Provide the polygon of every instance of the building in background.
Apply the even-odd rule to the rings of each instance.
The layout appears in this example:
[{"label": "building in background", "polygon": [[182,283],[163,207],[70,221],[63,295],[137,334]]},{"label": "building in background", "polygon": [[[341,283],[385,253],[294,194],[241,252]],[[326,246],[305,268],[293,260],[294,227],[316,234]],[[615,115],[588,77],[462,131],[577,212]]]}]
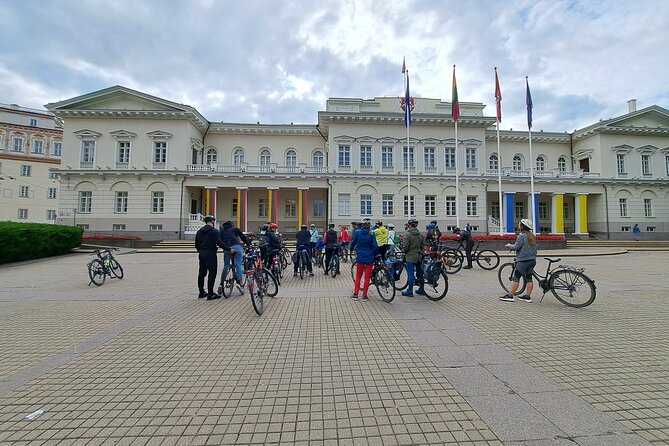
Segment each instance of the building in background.
[{"label": "building in background", "polygon": [[43,223],[53,223],[57,217],[59,193],[59,170],[61,159],[63,132],[61,121],[48,112],[21,107],[15,104],[0,104],[0,220]]},{"label": "building in background", "polygon": [[[497,148],[496,117],[485,116],[483,103],[461,103],[456,145],[450,102],[417,97],[408,144],[399,97],[365,99],[329,98],[315,125],[274,125],[209,122],[195,108],[118,86],[52,104],[46,108],[64,121],[62,176],[58,223],[80,225],[90,232],[105,233],[119,231],[154,239],[180,238],[195,233],[204,215],[214,214],[219,222],[231,220],[244,230],[255,231],[266,221],[277,221],[282,232],[294,232],[300,225],[313,223],[322,230],[328,223],[345,224],[367,217],[401,225],[412,214],[423,223],[437,219],[442,229],[469,223],[478,234],[512,232],[521,218],[536,220],[542,233],[609,238],[629,238],[635,222],[656,238],[669,238],[669,111],[657,105],[638,110],[632,100],[627,113],[570,133],[532,132],[533,156],[530,160],[527,131],[500,131],[500,154]],[[534,197],[530,185],[530,166],[534,175]],[[498,188],[500,172],[502,177],[502,202]],[[532,199],[535,204],[535,217],[531,216]]]}]

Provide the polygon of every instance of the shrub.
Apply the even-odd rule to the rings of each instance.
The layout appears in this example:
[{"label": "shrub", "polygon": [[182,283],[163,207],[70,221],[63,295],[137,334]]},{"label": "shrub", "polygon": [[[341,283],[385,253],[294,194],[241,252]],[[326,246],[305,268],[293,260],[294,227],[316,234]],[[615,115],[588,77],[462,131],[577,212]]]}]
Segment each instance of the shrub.
[{"label": "shrub", "polygon": [[5,221],[0,223],[0,264],[57,255],[66,253],[71,249],[80,245],[82,240],[83,229],[76,227],[55,225],[51,224],[23,223]]}]

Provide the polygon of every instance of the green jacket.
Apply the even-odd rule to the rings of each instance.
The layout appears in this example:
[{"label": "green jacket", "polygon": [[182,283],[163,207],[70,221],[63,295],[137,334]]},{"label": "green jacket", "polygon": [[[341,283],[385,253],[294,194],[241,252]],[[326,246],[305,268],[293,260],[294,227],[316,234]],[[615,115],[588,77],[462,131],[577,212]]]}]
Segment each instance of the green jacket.
[{"label": "green jacket", "polygon": [[407,262],[418,263],[422,261],[423,241],[423,237],[417,228],[410,228],[405,235],[401,246],[402,250],[405,254],[405,258]]}]

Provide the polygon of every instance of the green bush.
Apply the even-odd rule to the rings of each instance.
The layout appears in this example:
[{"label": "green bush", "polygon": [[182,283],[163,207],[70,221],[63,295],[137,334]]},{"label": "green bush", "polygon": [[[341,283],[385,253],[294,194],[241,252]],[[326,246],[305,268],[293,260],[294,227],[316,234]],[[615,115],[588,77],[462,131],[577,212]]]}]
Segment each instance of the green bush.
[{"label": "green bush", "polygon": [[71,249],[80,245],[82,241],[83,229],[76,227],[55,225],[51,224],[23,223],[5,221],[0,223],[0,264],[57,255],[66,253]]}]

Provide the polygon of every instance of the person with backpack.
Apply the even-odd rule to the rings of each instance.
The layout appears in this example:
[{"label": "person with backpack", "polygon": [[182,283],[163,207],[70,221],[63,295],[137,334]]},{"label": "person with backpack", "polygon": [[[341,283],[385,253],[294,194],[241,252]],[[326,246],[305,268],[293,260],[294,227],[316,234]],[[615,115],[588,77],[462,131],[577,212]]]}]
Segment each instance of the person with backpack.
[{"label": "person with backpack", "polygon": [[348,227],[344,225],[340,226],[340,230],[341,229],[339,237],[339,242],[341,243],[342,255],[343,257],[347,258],[349,254],[349,247],[351,236],[348,231]]},{"label": "person with backpack", "polygon": [[[305,224],[302,224],[300,230],[296,234],[296,246],[295,259],[293,263],[293,277],[297,277],[298,271],[298,262],[296,256],[300,256],[302,251],[307,251],[307,264],[306,266],[310,276],[314,276],[312,258],[313,250],[310,243],[311,235]],[[314,248],[316,243],[314,242]]]},{"label": "person with backpack", "polygon": [[401,294],[406,297],[412,297],[414,294],[413,289],[415,275],[419,285],[419,289],[415,293],[419,295],[427,295],[424,291],[424,286],[422,262],[423,248],[423,237],[417,228],[418,222],[415,218],[411,218],[407,223],[408,230],[401,245],[402,250],[405,254],[405,263],[408,280],[407,289]]},{"label": "person with backpack", "polygon": [[391,256],[396,248],[396,247],[400,242],[399,235],[395,231],[395,227],[393,223],[388,223],[387,227],[388,229],[388,248],[386,252],[386,256]]},{"label": "person with backpack", "polygon": [[367,220],[361,223],[360,228],[355,231],[351,245],[351,250],[355,249],[356,255],[356,276],[354,284],[354,290],[351,299],[358,300],[358,296],[361,286],[360,282],[364,272],[364,281],[362,287],[362,302],[368,301],[368,293],[375,256],[378,250],[377,240],[370,230],[370,221]]},{"label": "person with backpack", "polygon": [[382,221],[378,220],[375,225],[375,227],[372,231],[376,238],[378,247],[383,260],[387,259],[386,258],[386,252],[388,248],[388,229],[384,226]]},{"label": "person with backpack", "polygon": [[265,267],[270,268],[273,262],[276,255],[281,249],[281,241],[276,232],[278,228],[278,224],[271,222],[267,225],[268,227],[264,239],[265,239],[264,243],[265,247],[266,255],[264,262]]},{"label": "person with backpack", "polygon": [[315,224],[311,224],[310,227],[309,231],[310,237],[310,242],[312,253],[312,255],[316,255],[315,248],[316,244],[318,240],[319,234],[318,230],[316,228]]},{"label": "person with backpack", "polygon": [[330,223],[324,237],[325,253],[325,257],[324,272],[326,276],[329,271],[329,264],[333,254],[337,248],[337,244],[338,236],[334,223]]}]

